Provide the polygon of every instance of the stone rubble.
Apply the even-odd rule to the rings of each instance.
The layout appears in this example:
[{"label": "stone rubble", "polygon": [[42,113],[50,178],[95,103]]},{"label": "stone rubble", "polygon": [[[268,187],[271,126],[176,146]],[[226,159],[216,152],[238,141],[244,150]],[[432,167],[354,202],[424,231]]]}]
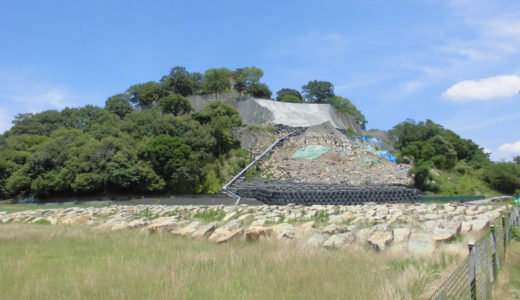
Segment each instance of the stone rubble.
[{"label": "stone rubble", "polygon": [[[342,133],[329,123],[309,127],[303,134],[291,137],[280,147],[275,149],[274,153],[267,159],[261,162],[262,173],[260,177],[301,182],[328,183],[337,183],[357,185],[374,184],[410,184],[412,179],[406,174],[412,166],[404,164],[396,164],[376,156],[366,150],[369,143],[356,140]],[[308,146],[325,146],[330,147],[332,151],[323,155],[317,159],[312,160],[292,158],[293,154],[298,150]]]},{"label": "stone rubble", "polygon": [[171,234],[188,238],[203,239],[217,243],[224,243],[237,239],[244,239],[252,242],[267,239],[290,240],[300,240],[307,246],[344,249],[355,244],[366,245],[380,252],[397,245],[415,253],[431,253],[442,244],[455,241],[458,235],[486,229],[507,208],[499,205],[465,205],[457,203],[447,204],[414,204],[374,204],[351,206],[318,205],[308,206],[297,205],[277,206],[250,206],[246,205],[234,206],[174,206],[146,205],[126,206],[120,205],[98,208],[39,209],[10,213],[0,212],[0,223],[59,224],[70,226],[86,226],[101,230],[113,231],[120,230],[134,230],[144,233]]}]

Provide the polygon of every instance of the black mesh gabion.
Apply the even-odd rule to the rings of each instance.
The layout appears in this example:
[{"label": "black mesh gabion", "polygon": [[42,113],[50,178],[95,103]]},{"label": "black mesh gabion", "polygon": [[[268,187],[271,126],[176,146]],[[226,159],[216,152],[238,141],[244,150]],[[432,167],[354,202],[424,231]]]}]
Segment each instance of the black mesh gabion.
[{"label": "black mesh gabion", "polygon": [[419,201],[419,192],[415,189],[402,185],[391,185],[385,184],[365,185],[361,186],[342,184],[304,183],[300,183],[288,181],[280,181],[255,179],[248,181],[241,179],[232,185],[229,189],[242,197],[254,198],[267,204],[280,205],[291,203],[307,205],[321,204],[332,205],[350,205],[363,204],[367,202],[384,203],[407,203]]}]

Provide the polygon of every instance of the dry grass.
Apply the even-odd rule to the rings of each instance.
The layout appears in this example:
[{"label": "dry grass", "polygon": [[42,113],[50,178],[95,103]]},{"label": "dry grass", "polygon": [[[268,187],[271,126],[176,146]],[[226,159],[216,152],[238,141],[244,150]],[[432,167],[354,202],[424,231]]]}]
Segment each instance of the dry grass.
[{"label": "dry grass", "polygon": [[243,241],[222,245],[217,245],[202,241],[158,235],[146,236],[133,231],[115,232],[98,232],[87,228],[34,225],[9,224],[0,226],[0,299],[217,299],[417,299],[425,292],[427,285],[458,259],[457,255],[440,254],[430,257],[413,257],[397,248],[379,254],[360,248],[338,251],[305,248],[296,243],[286,243],[271,241],[250,244]]},{"label": "dry grass", "polygon": [[520,299],[520,242],[516,241],[512,241],[511,246],[508,250],[506,262],[502,267],[499,274],[497,282],[493,289],[493,299]]}]

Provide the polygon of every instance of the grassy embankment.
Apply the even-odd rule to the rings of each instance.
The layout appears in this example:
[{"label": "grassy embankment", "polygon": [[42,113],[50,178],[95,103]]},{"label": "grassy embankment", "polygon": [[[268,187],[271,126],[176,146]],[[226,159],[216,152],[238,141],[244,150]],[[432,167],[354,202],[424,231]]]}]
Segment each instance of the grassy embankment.
[{"label": "grassy embankment", "polygon": [[167,235],[141,235],[134,231],[112,232],[99,232],[89,228],[42,225],[6,224],[0,226],[0,281],[1,299],[79,299],[303,299],[419,299],[427,286],[449,266],[455,264],[456,257],[440,254],[427,258],[411,257],[402,251],[387,251],[380,253],[354,248],[342,251],[302,248],[295,243],[284,243],[273,241],[254,243],[239,241],[221,245]]}]

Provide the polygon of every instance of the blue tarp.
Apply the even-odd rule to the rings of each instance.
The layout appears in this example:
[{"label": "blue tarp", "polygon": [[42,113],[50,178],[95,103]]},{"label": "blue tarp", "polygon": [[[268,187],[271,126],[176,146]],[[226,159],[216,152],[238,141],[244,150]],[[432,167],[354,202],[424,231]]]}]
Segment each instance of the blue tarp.
[{"label": "blue tarp", "polygon": [[388,160],[394,163],[397,163],[396,157],[389,152],[390,151],[384,150],[383,153],[380,154],[380,157]]},{"label": "blue tarp", "polygon": [[359,139],[367,142],[371,144],[374,144],[378,146],[378,148],[382,149],[383,148],[383,144],[382,143],[379,139],[375,138],[371,138],[363,136],[357,135],[353,136]]}]

